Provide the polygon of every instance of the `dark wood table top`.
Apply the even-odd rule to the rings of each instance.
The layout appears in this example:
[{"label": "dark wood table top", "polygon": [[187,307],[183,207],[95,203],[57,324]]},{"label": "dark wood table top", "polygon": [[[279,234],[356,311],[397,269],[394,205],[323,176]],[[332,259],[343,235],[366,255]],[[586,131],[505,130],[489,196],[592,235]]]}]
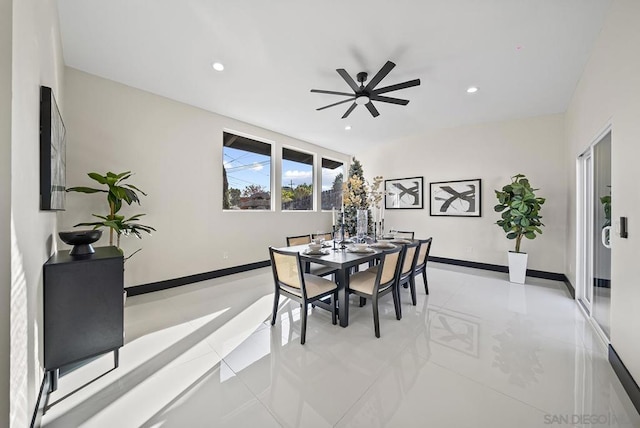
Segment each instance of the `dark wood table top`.
[{"label": "dark wood table top", "polygon": [[295,251],[299,252],[302,260],[306,262],[312,262],[340,269],[344,269],[364,263],[379,257],[382,252],[382,249],[371,248],[372,252],[354,252],[347,249],[338,249],[334,250],[333,246],[322,249],[326,254],[321,255],[309,254],[304,254],[309,245],[297,245],[299,246],[283,247],[280,250]]}]

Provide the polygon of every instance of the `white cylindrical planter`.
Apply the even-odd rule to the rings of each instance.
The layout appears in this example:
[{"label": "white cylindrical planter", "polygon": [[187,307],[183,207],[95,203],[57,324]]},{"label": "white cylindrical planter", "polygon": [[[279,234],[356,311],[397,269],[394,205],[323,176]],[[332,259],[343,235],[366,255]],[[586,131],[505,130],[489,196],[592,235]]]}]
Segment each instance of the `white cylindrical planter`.
[{"label": "white cylindrical planter", "polygon": [[514,283],[523,284],[525,283],[527,265],[528,253],[518,253],[510,251],[508,254],[509,270],[509,281]]}]

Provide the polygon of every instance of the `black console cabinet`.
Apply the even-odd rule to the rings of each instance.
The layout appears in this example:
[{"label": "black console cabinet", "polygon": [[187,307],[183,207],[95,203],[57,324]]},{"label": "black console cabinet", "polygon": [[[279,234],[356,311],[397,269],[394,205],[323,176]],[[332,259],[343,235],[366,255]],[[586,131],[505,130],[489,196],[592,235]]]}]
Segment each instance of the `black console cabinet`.
[{"label": "black console cabinet", "polygon": [[118,349],[123,346],[123,255],[114,247],[97,247],[94,254],[82,256],[69,256],[69,250],[58,251],[44,264],[44,290],[43,294],[44,306],[44,361],[45,369],[51,377],[51,391],[57,388],[57,374],[60,367],[107,352],[114,351],[115,365],[118,366]]}]

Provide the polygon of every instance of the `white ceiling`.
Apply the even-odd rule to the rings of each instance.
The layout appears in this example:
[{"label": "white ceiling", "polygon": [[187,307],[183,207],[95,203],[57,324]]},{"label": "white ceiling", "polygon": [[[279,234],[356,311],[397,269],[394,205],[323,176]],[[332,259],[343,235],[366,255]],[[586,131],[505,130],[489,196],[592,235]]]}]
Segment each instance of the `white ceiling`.
[{"label": "white ceiling", "polygon": [[[69,66],[163,96],[346,153],[354,153],[380,143],[420,134],[429,129],[555,113],[565,111],[603,22],[610,0],[325,0],[317,1],[287,0],[58,0],[65,63]],[[351,91],[334,69],[345,68],[354,79],[357,72],[368,71],[371,78],[388,59],[398,64],[378,87],[420,78],[422,85],[384,95],[411,100],[407,107],[374,102],[381,115],[374,119],[364,107],[359,105],[347,119],[340,119],[350,103],[317,112],[316,108],[342,100],[339,96],[309,93],[312,88],[346,92]],[[225,72],[215,72],[210,65],[217,60],[226,66]],[[481,89],[472,96],[465,89],[473,84]]]}]

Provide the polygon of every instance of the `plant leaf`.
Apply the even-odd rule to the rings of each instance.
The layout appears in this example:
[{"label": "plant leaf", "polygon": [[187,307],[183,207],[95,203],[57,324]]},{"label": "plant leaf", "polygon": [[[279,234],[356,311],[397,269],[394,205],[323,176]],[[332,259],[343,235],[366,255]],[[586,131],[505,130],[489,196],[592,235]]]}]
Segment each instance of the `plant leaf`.
[{"label": "plant leaf", "polygon": [[92,173],[88,173],[88,176],[101,184],[107,184],[107,179],[106,177],[94,172],[90,172]]},{"label": "plant leaf", "polygon": [[128,187],[135,190],[139,192],[145,196],[147,196],[147,194],[145,192],[133,185],[128,184],[124,184],[124,186]]},{"label": "plant leaf", "polygon": [[88,194],[101,192],[105,193],[108,191],[103,189],[98,189],[87,187],[79,186],[81,187],[75,187],[67,188],[66,191],[69,192],[77,192],[86,193]]}]

